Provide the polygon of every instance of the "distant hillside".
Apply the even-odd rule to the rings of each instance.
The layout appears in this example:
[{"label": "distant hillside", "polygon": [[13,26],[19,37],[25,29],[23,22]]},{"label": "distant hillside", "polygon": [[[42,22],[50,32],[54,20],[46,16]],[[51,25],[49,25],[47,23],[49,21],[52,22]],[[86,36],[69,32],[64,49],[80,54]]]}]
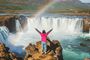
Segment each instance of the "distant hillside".
[{"label": "distant hillside", "polygon": [[28,10],[32,11],[40,9],[45,5],[51,1],[49,0],[0,0],[0,12],[4,12],[5,10],[9,10],[7,11],[12,10]]},{"label": "distant hillside", "polygon": [[87,3],[87,6],[90,6],[90,3]]},{"label": "distant hillside", "polygon": [[88,12],[89,11],[90,13],[90,5],[86,3],[82,3],[81,1],[77,0],[65,0],[61,2],[57,2],[52,5],[48,10],[49,12],[56,13],[60,13],[65,12],[63,13],[68,12]]},{"label": "distant hillside", "polygon": [[[44,7],[42,6],[48,5],[46,4],[50,2],[53,0],[0,0],[0,13],[4,13],[9,12],[9,13],[18,12],[22,13],[21,12],[23,13],[30,12],[35,12],[40,9]],[[90,4],[82,3],[81,1],[77,0],[62,0],[62,1],[54,3],[47,11],[47,12],[56,13],[60,13],[65,12],[63,13],[72,12],[81,12],[85,11],[86,12],[90,11]]]}]

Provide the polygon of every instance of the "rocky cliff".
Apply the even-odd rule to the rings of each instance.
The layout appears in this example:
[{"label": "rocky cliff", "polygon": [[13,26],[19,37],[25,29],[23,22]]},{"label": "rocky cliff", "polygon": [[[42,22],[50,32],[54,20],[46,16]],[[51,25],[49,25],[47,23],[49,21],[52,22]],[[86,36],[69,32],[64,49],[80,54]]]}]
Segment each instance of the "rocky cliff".
[{"label": "rocky cliff", "polygon": [[[0,43],[0,60],[63,60],[62,49],[60,42],[57,40],[49,41],[51,40],[47,39],[48,40],[47,45],[47,53],[46,54],[42,54],[41,41],[37,41],[36,44],[33,44],[31,43],[27,46],[25,51],[26,51],[25,57],[21,56],[21,58],[19,55],[12,52],[11,51],[7,46],[6,48],[6,45],[2,43]],[[22,52],[22,54],[23,54],[23,53]]]},{"label": "rocky cliff", "polygon": [[41,41],[36,42],[36,44],[32,44],[30,43],[26,48],[26,55],[24,60],[63,60],[62,49],[62,48],[59,41],[58,40],[54,40],[52,41],[48,40],[47,45],[47,53],[46,54],[42,54]]},{"label": "rocky cliff", "polygon": [[83,32],[88,33],[90,32],[90,18],[84,18],[83,23]]},{"label": "rocky cliff", "polygon": [[11,32],[16,32],[16,20],[18,20],[20,22],[22,30],[23,29],[27,26],[27,18],[25,16],[21,15],[22,16],[10,15],[3,15],[5,16],[0,16],[0,26],[6,26],[9,30]]},{"label": "rocky cliff", "polygon": [[[6,15],[4,16],[0,16],[0,26],[6,26],[8,28],[10,32],[16,32],[16,21],[17,19],[20,23],[21,25],[21,29],[22,27],[24,29],[27,25],[27,18],[25,16],[21,15],[21,16],[10,15]],[[85,32],[89,33],[90,29],[90,18],[85,18],[82,20],[83,24],[83,32]]]}]

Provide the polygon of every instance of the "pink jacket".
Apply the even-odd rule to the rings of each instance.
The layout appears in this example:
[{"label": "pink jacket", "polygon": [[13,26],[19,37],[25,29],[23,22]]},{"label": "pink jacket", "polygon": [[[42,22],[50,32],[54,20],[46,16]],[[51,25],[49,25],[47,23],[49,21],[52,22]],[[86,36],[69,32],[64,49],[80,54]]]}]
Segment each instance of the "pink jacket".
[{"label": "pink jacket", "polygon": [[46,33],[41,33],[37,28],[36,30],[41,36],[41,41],[43,42],[47,42],[47,38],[48,34],[54,29],[52,29]]},{"label": "pink jacket", "polygon": [[41,37],[41,41],[43,42],[47,42],[47,37],[49,33],[40,33]]}]

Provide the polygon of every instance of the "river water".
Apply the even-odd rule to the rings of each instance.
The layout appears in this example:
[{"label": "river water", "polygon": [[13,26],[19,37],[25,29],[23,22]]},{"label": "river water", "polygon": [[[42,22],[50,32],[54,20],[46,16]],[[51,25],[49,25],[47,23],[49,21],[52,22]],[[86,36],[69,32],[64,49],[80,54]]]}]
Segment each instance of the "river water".
[{"label": "river water", "polygon": [[[28,30],[26,31],[21,30],[21,29],[20,25],[18,21],[16,22],[17,30],[18,30],[20,31],[15,34],[10,33],[9,35],[9,39],[7,40],[8,44],[7,45],[11,48],[12,48],[11,50],[15,52],[17,52],[21,54],[24,50],[26,46],[30,43],[35,43],[35,42],[40,40],[40,36],[35,30],[35,28],[39,29],[41,32],[44,28],[47,31],[51,29],[52,27],[53,29],[53,30],[50,34],[49,36],[51,40],[59,40],[63,48],[63,56],[64,60],[83,60],[85,58],[90,58],[90,42],[89,44],[90,40],[89,41],[90,37],[90,33],[84,34],[82,31],[83,24],[82,21],[84,17],[80,16],[60,16],[62,15],[58,16],[60,15],[56,16],[57,15],[53,16],[48,16],[49,15],[45,16],[37,17],[35,18],[31,17],[27,17],[28,25]],[[84,46],[79,45],[81,44],[84,44]]]}]

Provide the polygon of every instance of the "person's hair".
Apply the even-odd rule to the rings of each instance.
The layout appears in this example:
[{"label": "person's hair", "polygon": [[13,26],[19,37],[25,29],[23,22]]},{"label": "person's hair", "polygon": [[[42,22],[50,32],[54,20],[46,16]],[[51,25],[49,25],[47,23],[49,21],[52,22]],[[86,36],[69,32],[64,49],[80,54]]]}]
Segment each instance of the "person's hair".
[{"label": "person's hair", "polygon": [[46,33],[45,29],[44,31],[43,29],[42,33]]}]

